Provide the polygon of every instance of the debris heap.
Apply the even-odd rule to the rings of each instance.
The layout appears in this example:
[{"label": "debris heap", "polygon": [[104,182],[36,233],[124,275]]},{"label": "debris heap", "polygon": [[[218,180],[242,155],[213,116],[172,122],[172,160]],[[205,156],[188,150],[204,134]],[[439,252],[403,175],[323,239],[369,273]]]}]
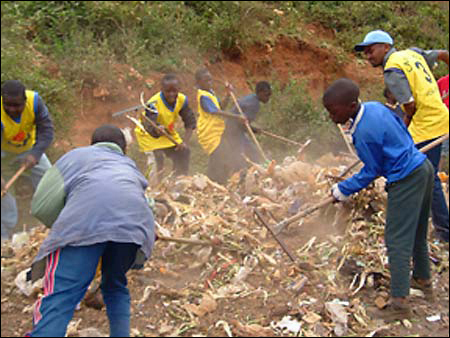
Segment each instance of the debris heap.
[{"label": "debris heap", "polygon": [[[376,322],[367,315],[367,307],[372,306],[385,307],[389,297],[389,276],[383,236],[386,199],[384,183],[381,179],[343,204],[332,204],[284,228],[279,237],[295,256],[295,261],[290,260],[268,230],[254,217],[257,209],[271,227],[330,196],[330,185],[340,180],[340,174],[351,161],[347,158],[328,155],[312,165],[290,156],[280,166],[272,162],[267,168],[253,164],[246,172],[234,175],[226,187],[216,184],[203,175],[167,179],[157,187],[148,190],[148,194],[155,202],[154,208],[158,237],[152,259],[145,264],[142,270],[130,271],[129,286],[132,293],[132,335],[137,336],[288,336],[373,336],[382,332],[393,334],[398,326]],[[25,246],[13,249],[9,243],[2,246],[2,315],[11,304],[13,296],[20,297],[26,306],[22,311],[28,318],[35,298],[41,291],[40,285],[23,286],[18,275],[29,266],[47,232],[46,228],[38,227],[31,232],[29,241]],[[447,306],[427,305],[421,292],[413,289],[412,294],[423,311],[423,318],[437,318],[443,325],[448,325],[448,248],[429,240],[434,275],[439,277],[436,283],[437,292],[446,295]],[[94,311],[82,304],[80,314],[85,323],[76,322],[75,336],[90,324],[89,316],[83,317],[83,311]],[[103,323],[101,330],[107,333],[106,315],[98,313]],[[404,320],[400,326],[410,330],[415,324]]]}]

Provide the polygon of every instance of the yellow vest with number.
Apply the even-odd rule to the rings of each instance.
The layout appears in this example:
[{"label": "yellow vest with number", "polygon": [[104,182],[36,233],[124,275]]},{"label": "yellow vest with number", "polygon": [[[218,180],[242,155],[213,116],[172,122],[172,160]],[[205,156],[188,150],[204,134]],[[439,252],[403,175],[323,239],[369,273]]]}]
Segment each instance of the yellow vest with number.
[{"label": "yellow vest with number", "polygon": [[198,110],[199,114],[198,125],[197,132],[198,140],[203,149],[210,155],[216,150],[220,143],[222,135],[225,129],[225,122],[221,117],[215,116],[211,114],[206,112],[202,109],[200,101],[202,96],[205,96],[211,99],[218,108],[221,109],[219,102],[216,96],[209,92],[204,90],[199,89],[197,93]]},{"label": "yellow vest with number", "polygon": [[26,90],[25,94],[26,96],[26,100],[25,107],[21,115],[20,121],[16,122],[5,112],[3,105],[3,97],[1,100],[1,122],[3,129],[3,139],[1,145],[1,150],[9,153],[20,154],[29,150],[34,146],[36,139],[35,109],[37,109],[37,92]]},{"label": "yellow vest with number", "polygon": [[395,52],[389,57],[384,70],[392,68],[402,70],[405,74],[409,83],[414,99],[416,107],[416,111],[408,128],[415,143],[427,141],[441,136],[449,132],[449,113],[448,109],[442,101],[437,83],[427,63],[422,55],[412,50],[404,50]]},{"label": "yellow vest with number", "polygon": [[[180,145],[183,141],[178,133],[175,129],[175,123],[179,117],[179,113],[182,109],[186,101],[186,95],[179,93],[173,111],[165,103],[161,92],[159,92],[146,102],[154,104],[158,111],[157,123],[165,127],[165,128]],[[136,127],[135,132],[136,136],[141,152],[148,152],[159,149],[164,149],[173,147],[176,145],[165,136],[162,136],[155,138],[148,133],[143,131],[140,127]],[[145,121],[145,117],[141,117],[141,122]],[[145,115],[145,111],[140,114]]]}]

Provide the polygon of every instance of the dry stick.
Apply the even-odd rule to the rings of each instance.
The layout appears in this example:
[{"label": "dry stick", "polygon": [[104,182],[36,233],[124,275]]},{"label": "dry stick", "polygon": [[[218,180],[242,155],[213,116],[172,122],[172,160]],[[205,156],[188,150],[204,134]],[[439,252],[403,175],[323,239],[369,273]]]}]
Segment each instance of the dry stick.
[{"label": "dry stick", "polygon": [[[317,204],[289,218],[278,223],[275,227],[275,233],[278,234],[288,225],[304,217],[325,206],[334,202],[335,198],[331,196]],[[449,138],[449,134],[446,134],[419,150],[423,153],[426,152],[447,140]],[[361,161],[357,161],[350,166],[345,172],[346,173],[339,176],[344,176],[347,172],[351,170],[351,168],[357,165]]]},{"label": "dry stick", "polygon": [[261,214],[258,209],[257,210],[255,207],[254,212],[262,224],[268,229],[271,234],[275,239],[284,251],[295,264],[296,260],[294,256],[283,241],[281,240],[273,230],[266,222]]},{"label": "dry stick", "polygon": [[214,241],[210,241],[198,240],[183,238],[178,238],[163,236],[158,235],[158,240],[166,241],[171,242],[190,245],[209,246],[211,246],[217,249],[231,251],[241,251],[238,249],[228,248],[220,245],[219,243],[214,243]]},{"label": "dry stick", "polygon": [[198,240],[183,238],[175,238],[171,237],[163,236],[158,235],[158,240],[173,242],[184,244],[196,245],[207,246],[216,246],[216,244],[215,244],[210,241]]},{"label": "dry stick", "polygon": [[22,165],[12,178],[7,182],[4,188],[1,192],[1,198],[3,198],[6,194],[7,192],[10,188],[23,172],[27,169],[26,165]]},{"label": "dry stick", "polygon": [[[142,116],[144,117],[146,121],[152,125],[152,127],[157,129],[158,130],[173,143],[174,143],[174,145],[178,146],[179,144],[169,133],[164,130],[160,129],[156,123],[149,118],[144,114]],[[149,109],[147,105],[145,103],[144,96],[144,92],[141,92],[140,97],[141,105],[142,105],[144,109],[148,110]],[[145,127],[144,130],[145,132]]]},{"label": "dry stick", "polygon": [[[245,125],[249,133],[263,158],[266,162],[269,162],[269,160],[266,156],[261,146],[256,138],[256,137],[248,122],[244,124]],[[242,110],[236,98],[236,97],[232,91],[230,91],[230,94],[233,100],[233,101],[242,117],[246,118],[245,117],[245,115]]]}]

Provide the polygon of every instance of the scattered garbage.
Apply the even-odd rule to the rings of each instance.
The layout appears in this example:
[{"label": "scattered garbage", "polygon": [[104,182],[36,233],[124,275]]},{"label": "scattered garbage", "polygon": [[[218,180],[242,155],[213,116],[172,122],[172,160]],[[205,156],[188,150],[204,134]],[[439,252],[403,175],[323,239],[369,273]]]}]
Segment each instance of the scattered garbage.
[{"label": "scattered garbage", "polygon": [[[282,164],[270,168],[254,165],[244,173],[234,175],[227,186],[218,185],[202,174],[191,177],[171,177],[148,189],[147,196],[155,201],[156,230],[160,236],[189,239],[184,242],[157,241],[152,259],[145,263],[142,270],[129,272],[129,288],[134,294],[132,298],[132,312],[143,317],[150,306],[158,305],[150,311],[164,313],[158,319],[136,329],[134,335],[179,335],[187,331],[190,336],[218,335],[237,336],[270,336],[283,334],[309,336],[352,335],[365,336],[376,335],[388,327],[377,328],[378,323],[365,312],[366,307],[373,304],[382,309],[389,298],[389,274],[387,268],[387,255],[383,238],[386,191],[383,182],[374,184],[354,196],[344,205],[329,205],[285,227],[279,235],[295,257],[295,262],[289,259],[267,229],[254,219],[254,208],[258,210],[272,227],[292,215],[307,209],[328,197],[330,189],[343,169],[342,165],[353,161],[330,156],[325,161],[337,166],[326,167],[289,158]],[[28,307],[35,301],[31,296],[43,291],[39,285],[30,285],[25,279],[26,272],[49,229],[40,226],[27,233],[16,236],[14,250],[11,241],[2,245],[2,287],[2,312],[11,302],[9,295],[17,287],[27,300]],[[430,243],[430,254],[436,261],[433,267],[438,274],[449,269],[448,252],[443,245]],[[258,317],[244,309],[246,304],[250,307],[258,306]],[[213,325],[207,330],[198,325],[205,319]],[[435,315],[426,318],[428,322],[446,321]],[[423,297],[422,291],[411,289],[411,297]],[[212,244],[197,247],[188,243],[198,241]],[[73,335],[83,335],[77,326]],[[86,306],[81,306],[78,317],[86,310]],[[372,296],[367,298],[367,290]]]},{"label": "scattered garbage", "polygon": [[28,269],[24,270],[19,273],[14,281],[16,286],[25,296],[29,297],[40,292],[43,286],[43,279],[40,279],[33,283],[31,281],[27,281],[27,273],[32,269]]},{"label": "scattered garbage", "polygon": [[24,231],[19,233],[13,234],[11,242],[11,247],[16,251],[22,248],[28,243],[30,239],[30,234]]},{"label": "scattered garbage", "polygon": [[293,333],[297,336],[302,327],[302,323],[294,319],[293,320],[291,316],[285,316],[278,322],[273,322],[271,323],[271,327],[275,330],[280,330],[282,334],[283,333],[287,332],[288,333]]},{"label": "scattered garbage", "polygon": [[330,314],[331,317],[334,324],[334,332],[337,336],[341,337],[347,334],[348,328],[348,316],[347,312],[342,304],[338,302],[327,302],[325,305],[327,310]]},{"label": "scattered garbage", "polygon": [[435,315],[426,317],[427,321],[432,322],[436,322],[441,320],[441,315],[439,314]]}]

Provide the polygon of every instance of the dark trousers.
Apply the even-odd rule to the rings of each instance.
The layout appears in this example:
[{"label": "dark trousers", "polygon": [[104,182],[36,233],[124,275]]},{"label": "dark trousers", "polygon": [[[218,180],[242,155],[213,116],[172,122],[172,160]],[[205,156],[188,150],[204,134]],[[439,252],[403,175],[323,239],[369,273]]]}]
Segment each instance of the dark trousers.
[{"label": "dark trousers", "polygon": [[162,149],[155,150],[154,153],[156,161],[158,174],[164,167],[164,158],[165,156],[171,159],[173,163],[173,168],[176,176],[184,175],[188,175],[189,171],[190,159],[190,148],[185,148],[181,150],[175,150],[175,146],[170,148]]},{"label": "dark trousers", "polygon": [[233,167],[232,154],[230,149],[229,144],[226,140],[223,136],[219,146],[215,150],[209,157],[208,162],[208,166],[207,175],[211,180],[223,185],[227,182]]},{"label": "dark trousers", "polygon": [[411,257],[413,261],[413,277],[426,280],[431,278],[427,239],[428,222],[432,197],[433,181],[433,166],[427,159],[423,164],[404,179],[388,186],[388,198],[385,234],[385,242],[387,247],[391,276],[391,297],[404,297],[409,296]]},{"label": "dark trousers", "polygon": [[208,163],[208,169],[207,176],[212,180],[223,185],[225,184],[232,174],[250,166],[244,157],[248,157],[252,162],[259,163],[263,161],[257,150],[255,145],[244,135],[236,136],[232,137],[226,133],[223,134],[221,142],[215,151],[210,155]]},{"label": "dark trousers", "polygon": [[[432,215],[432,219],[433,223],[436,233],[437,237],[447,242],[449,241],[449,212],[448,208],[443,191],[441,182],[437,174],[438,174],[442,151],[442,145],[439,145],[425,153],[427,157],[432,164],[434,168],[434,181],[432,205],[431,209]],[[419,144],[417,146],[418,150],[435,140],[430,140]]]}]

